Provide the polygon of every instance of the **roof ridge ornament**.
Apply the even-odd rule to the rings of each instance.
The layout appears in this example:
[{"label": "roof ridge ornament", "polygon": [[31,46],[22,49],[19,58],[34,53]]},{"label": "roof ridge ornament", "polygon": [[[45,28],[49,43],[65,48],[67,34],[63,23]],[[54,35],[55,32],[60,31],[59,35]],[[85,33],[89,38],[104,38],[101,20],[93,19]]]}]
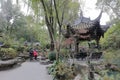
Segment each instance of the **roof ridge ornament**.
[{"label": "roof ridge ornament", "polygon": [[97,18],[92,21],[96,21],[94,22],[98,21],[99,23],[102,16],[103,10],[101,10],[101,11]]}]

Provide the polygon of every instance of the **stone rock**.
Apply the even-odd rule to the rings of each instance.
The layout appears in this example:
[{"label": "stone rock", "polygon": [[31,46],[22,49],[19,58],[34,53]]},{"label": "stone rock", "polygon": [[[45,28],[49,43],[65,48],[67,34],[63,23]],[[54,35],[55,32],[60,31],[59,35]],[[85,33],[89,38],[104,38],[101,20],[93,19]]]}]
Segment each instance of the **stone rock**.
[{"label": "stone rock", "polygon": [[81,75],[79,74],[73,79],[76,80],[82,80],[81,77]]}]

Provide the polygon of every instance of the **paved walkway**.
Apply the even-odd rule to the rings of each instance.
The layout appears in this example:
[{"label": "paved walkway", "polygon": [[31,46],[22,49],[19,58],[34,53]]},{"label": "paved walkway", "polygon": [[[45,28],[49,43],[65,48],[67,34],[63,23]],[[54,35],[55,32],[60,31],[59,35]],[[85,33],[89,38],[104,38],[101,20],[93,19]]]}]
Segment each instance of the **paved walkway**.
[{"label": "paved walkway", "polygon": [[0,71],[0,80],[52,80],[52,77],[51,76],[47,74],[46,65],[42,65],[38,62],[24,62],[21,66],[14,69],[4,71]]}]

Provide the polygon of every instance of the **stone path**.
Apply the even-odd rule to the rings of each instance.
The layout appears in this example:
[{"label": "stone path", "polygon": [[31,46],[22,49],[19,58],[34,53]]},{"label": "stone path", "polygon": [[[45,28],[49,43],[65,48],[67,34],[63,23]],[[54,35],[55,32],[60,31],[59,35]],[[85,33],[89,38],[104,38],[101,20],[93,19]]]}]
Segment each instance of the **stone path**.
[{"label": "stone path", "polygon": [[38,62],[24,62],[21,66],[14,69],[4,71],[0,71],[0,80],[52,80],[52,77],[51,76],[47,74],[46,65],[42,65]]}]

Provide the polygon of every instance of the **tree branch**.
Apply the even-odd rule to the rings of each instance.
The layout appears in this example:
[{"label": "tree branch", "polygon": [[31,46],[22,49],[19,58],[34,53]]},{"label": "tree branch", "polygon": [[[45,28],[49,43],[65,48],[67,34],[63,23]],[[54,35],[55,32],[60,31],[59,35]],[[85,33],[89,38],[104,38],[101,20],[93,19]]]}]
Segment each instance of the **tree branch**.
[{"label": "tree branch", "polygon": [[57,7],[56,2],[56,0],[52,0],[54,1],[54,5],[56,16],[58,22],[59,28],[59,32],[61,32],[61,24],[59,19]]}]

